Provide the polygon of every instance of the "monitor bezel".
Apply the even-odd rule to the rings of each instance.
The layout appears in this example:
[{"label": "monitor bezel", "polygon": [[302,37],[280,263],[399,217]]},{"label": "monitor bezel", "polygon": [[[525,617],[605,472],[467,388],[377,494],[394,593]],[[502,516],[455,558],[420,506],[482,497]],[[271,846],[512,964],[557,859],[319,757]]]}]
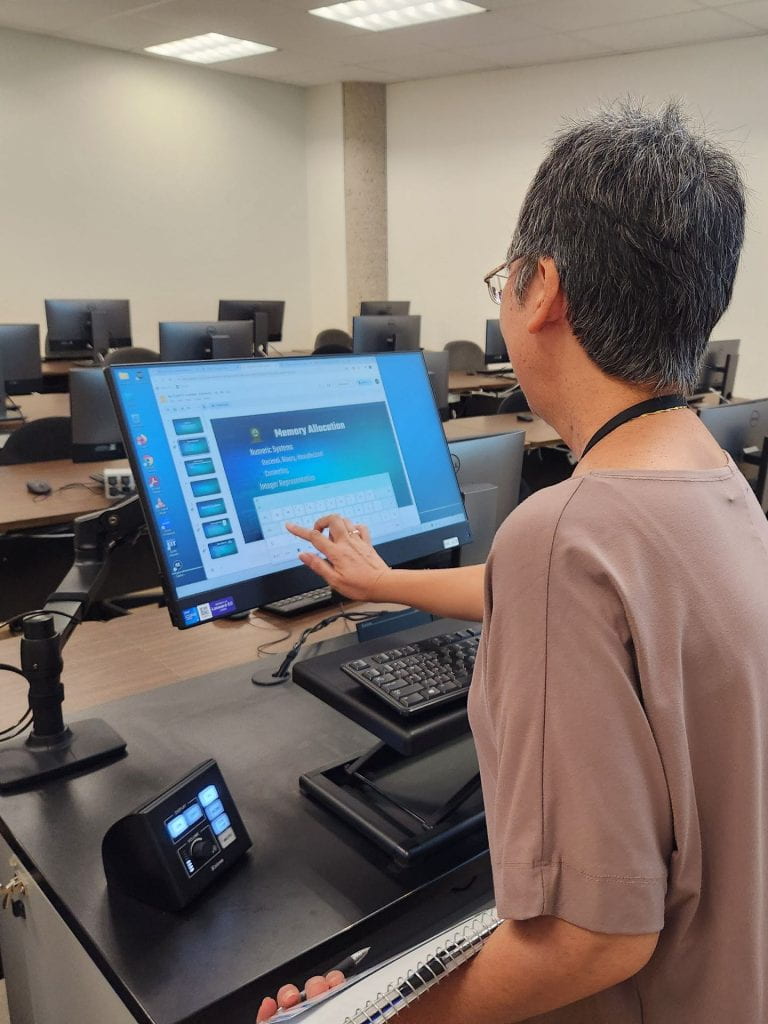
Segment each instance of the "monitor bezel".
[{"label": "monitor bezel", "polygon": [[[148,370],[173,366],[201,366],[201,361],[168,362],[107,366],[104,371],[124,441],[125,450],[137,487],[137,494],[143,510],[172,624],[180,629],[194,628],[202,622],[184,622],[184,611],[202,604],[232,597],[235,605],[229,614],[241,612],[314,589],[324,584],[319,576],[303,565],[180,598],[176,594],[165,550],[154,516],[148,511],[149,497],[144,488],[144,477],[138,454],[129,441],[130,432],[117,386],[117,372]],[[465,509],[462,522],[376,545],[376,551],[389,564],[401,565],[436,553],[458,548],[471,542],[472,536]],[[433,400],[428,403],[439,436],[443,439],[446,460],[462,507],[463,497],[453,470],[453,463],[436,404]],[[410,351],[367,354],[359,358],[411,358],[418,354],[424,377],[424,384],[432,400],[432,390],[423,354]],[[304,362],[322,360],[322,365],[328,365],[329,360],[354,358],[350,353],[324,356],[271,357],[269,363],[280,361],[296,366]],[[207,360],[202,363],[207,367],[225,362],[231,367],[231,361]],[[260,365],[260,361],[242,360],[250,365]]]}]

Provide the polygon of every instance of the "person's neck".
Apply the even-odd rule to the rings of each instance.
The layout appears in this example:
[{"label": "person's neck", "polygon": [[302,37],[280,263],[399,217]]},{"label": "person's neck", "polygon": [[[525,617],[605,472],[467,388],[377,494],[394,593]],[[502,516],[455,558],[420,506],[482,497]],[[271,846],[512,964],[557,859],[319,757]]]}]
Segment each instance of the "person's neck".
[{"label": "person's neck", "polygon": [[564,389],[562,394],[552,402],[553,412],[550,417],[544,416],[556,429],[578,459],[594,433],[615,416],[630,407],[654,397],[655,393],[651,388],[603,378],[603,380],[584,381],[579,385],[572,385]]}]

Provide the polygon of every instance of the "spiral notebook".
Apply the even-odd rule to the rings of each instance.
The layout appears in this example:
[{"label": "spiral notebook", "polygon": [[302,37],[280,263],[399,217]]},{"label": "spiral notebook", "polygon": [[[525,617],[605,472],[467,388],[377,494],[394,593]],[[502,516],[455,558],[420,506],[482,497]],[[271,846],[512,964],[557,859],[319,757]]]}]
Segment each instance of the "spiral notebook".
[{"label": "spiral notebook", "polygon": [[501,922],[492,907],[456,924],[427,941],[361,975],[353,977],[342,987],[315,1001],[304,1004],[274,1018],[278,1021],[299,1017],[310,1024],[380,1024],[396,1016],[398,1012],[442,980],[449,973],[475,955]]}]

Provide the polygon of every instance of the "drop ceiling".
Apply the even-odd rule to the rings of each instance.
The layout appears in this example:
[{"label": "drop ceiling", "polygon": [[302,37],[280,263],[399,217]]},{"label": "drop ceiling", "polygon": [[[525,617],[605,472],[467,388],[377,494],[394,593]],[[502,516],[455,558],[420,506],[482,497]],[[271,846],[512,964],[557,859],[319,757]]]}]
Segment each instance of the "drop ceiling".
[{"label": "drop ceiling", "polygon": [[275,46],[278,52],[211,65],[221,71],[305,86],[342,81],[389,82],[548,63],[742,37],[768,35],[768,0],[549,0],[474,0],[488,9],[486,13],[377,33],[323,20],[306,13],[324,0],[160,0],[140,3],[135,0],[0,0],[0,27],[14,28],[140,54],[146,46],[213,31]]}]

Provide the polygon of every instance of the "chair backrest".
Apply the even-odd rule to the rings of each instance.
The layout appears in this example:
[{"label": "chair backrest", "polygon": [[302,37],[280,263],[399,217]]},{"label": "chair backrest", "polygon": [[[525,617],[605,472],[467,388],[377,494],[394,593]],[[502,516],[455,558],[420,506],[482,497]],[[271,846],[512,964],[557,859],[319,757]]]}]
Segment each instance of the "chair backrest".
[{"label": "chair backrest", "polygon": [[352,351],[352,338],[346,331],[335,328],[329,328],[319,332],[315,340],[313,350],[313,354],[339,354]]},{"label": "chair backrest", "polygon": [[13,465],[46,461],[58,459],[71,459],[72,446],[70,417],[44,417],[24,424],[9,435],[7,442],[0,451],[0,465]]},{"label": "chair backrest", "polygon": [[455,340],[447,342],[444,346],[444,350],[448,352],[449,362],[449,370],[454,371],[479,371],[485,367],[485,358],[483,349],[477,343],[467,340]]},{"label": "chair backrest", "polygon": [[507,413],[528,412],[529,408],[527,401],[523,392],[519,388],[503,399],[496,411],[498,414]]},{"label": "chair backrest", "polygon": [[159,352],[145,348],[139,347],[125,347],[110,350],[104,358],[104,365],[108,365],[132,363],[142,363],[159,361],[160,357]]}]

